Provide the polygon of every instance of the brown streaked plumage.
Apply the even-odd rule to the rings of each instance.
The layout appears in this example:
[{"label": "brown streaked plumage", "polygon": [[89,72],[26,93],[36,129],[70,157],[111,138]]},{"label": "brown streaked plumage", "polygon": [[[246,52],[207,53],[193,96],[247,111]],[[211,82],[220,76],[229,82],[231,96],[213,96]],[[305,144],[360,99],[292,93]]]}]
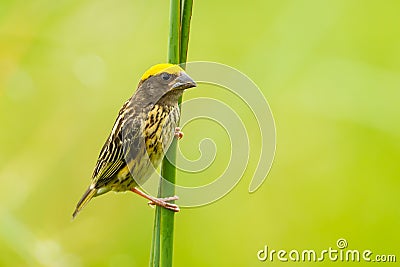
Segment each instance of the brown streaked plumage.
[{"label": "brown streaked plumage", "polygon": [[177,198],[158,199],[148,195],[136,188],[149,177],[161,161],[174,136],[181,134],[176,132],[180,115],[178,100],[185,89],[195,87],[196,83],[177,65],[167,64],[160,64],[154,66],[145,72],[134,95],[126,101],[120,110],[111,132],[100,152],[91,180],[91,184],[78,203],[73,215],[74,218],[84,206],[94,197],[110,191],[132,191],[150,200],[151,204],[159,205],[174,211],[180,211],[177,205],[166,202]]}]

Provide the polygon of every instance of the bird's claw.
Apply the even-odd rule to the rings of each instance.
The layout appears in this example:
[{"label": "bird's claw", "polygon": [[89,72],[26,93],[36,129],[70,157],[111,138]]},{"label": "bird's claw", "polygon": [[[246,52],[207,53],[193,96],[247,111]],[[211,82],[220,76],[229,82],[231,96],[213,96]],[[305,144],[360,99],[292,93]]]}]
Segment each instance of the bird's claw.
[{"label": "bird's claw", "polygon": [[155,198],[155,199],[148,202],[148,205],[152,206],[157,205],[165,208],[175,212],[179,212],[180,211],[179,206],[175,205],[177,204],[169,203],[169,201],[179,200],[178,196],[172,196],[174,197],[160,198]]},{"label": "bird's claw", "polygon": [[175,137],[179,140],[183,138],[184,135],[180,128],[181,127],[176,127],[175,130],[175,134],[174,132]]}]

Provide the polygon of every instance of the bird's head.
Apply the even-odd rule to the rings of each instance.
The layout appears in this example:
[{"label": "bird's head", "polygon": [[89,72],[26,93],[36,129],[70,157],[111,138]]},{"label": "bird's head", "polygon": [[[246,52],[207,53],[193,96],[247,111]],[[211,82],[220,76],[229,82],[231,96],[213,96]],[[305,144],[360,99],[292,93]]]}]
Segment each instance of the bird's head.
[{"label": "bird's head", "polygon": [[153,103],[157,103],[161,98],[166,98],[172,101],[177,101],[180,96],[182,95],[183,91],[189,88],[195,87],[196,85],[192,78],[190,78],[182,68],[177,65],[169,64],[158,64],[153,66],[145,72],[142,76],[138,86],[137,93],[141,95],[148,100]]}]

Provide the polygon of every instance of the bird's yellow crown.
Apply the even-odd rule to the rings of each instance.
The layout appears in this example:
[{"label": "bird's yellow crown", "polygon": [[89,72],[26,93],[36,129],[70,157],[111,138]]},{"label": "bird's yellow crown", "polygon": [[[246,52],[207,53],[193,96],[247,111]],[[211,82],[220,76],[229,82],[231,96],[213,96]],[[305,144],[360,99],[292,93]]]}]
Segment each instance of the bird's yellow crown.
[{"label": "bird's yellow crown", "polygon": [[150,68],[142,75],[141,80],[143,81],[152,76],[162,72],[166,72],[172,74],[177,74],[182,71],[183,71],[183,69],[177,65],[164,63],[165,64],[159,64],[155,65]]}]

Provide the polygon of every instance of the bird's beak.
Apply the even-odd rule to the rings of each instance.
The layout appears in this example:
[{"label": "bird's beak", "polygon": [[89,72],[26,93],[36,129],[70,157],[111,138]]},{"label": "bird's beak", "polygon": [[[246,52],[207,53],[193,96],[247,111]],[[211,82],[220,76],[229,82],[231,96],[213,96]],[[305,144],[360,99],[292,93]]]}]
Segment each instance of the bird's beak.
[{"label": "bird's beak", "polygon": [[196,82],[194,82],[192,78],[188,76],[185,72],[183,72],[174,80],[174,84],[172,85],[172,89],[186,89],[190,88],[195,87],[197,86]]}]

